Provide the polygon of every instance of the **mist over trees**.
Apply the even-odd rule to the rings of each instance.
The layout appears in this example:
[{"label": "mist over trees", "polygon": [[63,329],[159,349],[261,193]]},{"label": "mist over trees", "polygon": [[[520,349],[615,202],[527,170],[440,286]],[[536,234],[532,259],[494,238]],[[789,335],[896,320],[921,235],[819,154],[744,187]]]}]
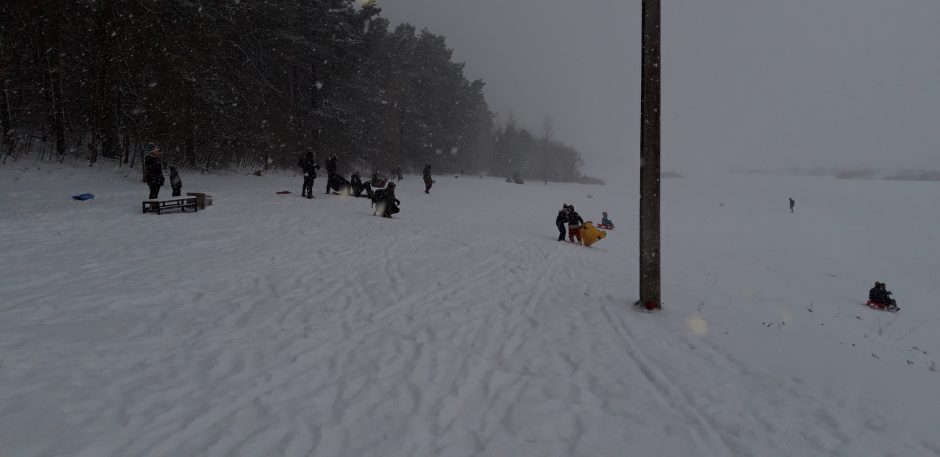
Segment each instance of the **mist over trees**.
[{"label": "mist over trees", "polygon": [[484,81],[470,81],[463,75],[463,64],[455,62],[443,36],[405,24],[392,29],[373,1],[360,6],[352,0],[235,1],[231,0],[7,0],[0,4],[0,141],[5,158],[39,151],[51,158],[78,157],[92,165],[101,157],[132,165],[140,160],[145,143],[158,143],[173,163],[206,170],[235,166],[264,169],[294,167],[300,153],[311,150],[321,158],[335,153],[347,167],[384,170],[397,165],[413,171],[430,162],[437,172],[489,173],[504,176],[517,172],[530,179],[573,180],[580,178],[580,153],[553,138],[553,126],[535,136],[512,121],[498,128],[483,95]]}]

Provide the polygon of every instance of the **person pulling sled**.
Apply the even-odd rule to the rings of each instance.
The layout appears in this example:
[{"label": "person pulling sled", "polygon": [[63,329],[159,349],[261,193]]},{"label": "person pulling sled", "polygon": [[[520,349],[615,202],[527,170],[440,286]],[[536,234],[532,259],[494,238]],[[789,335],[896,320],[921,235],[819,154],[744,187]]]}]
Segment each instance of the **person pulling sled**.
[{"label": "person pulling sled", "polygon": [[569,210],[568,215],[568,234],[570,242],[574,243],[576,238],[578,244],[582,244],[581,231],[581,225],[585,223],[581,216],[577,213],[572,205],[568,205]]},{"label": "person pulling sled", "polygon": [[556,227],[559,232],[558,241],[564,241],[565,237],[566,229],[565,225],[568,219],[568,205],[563,203],[563,208],[558,213],[556,217]]}]

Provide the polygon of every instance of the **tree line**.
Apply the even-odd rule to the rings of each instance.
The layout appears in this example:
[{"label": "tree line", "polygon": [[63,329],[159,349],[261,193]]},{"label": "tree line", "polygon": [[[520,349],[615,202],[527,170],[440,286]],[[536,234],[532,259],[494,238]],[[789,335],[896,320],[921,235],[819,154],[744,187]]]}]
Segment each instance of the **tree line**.
[{"label": "tree line", "polygon": [[322,157],[333,153],[348,165],[383,170],[396,166],[415,171],[428,162],[439,172],[488,172],[503,176],[515,171],[533,179],[572,180],[580,178],[580,153],[552,138],[550,128],[537,137],[512,121],[498,128],[483,95],[484,81],[467,79],[442,36],[404,24],[393,28],[372,0],[360,6],[353,0],[7,0],[0,5],[0,140],[5,158],[37,151],[52,158],[80,157],[92,165],[102,157],[132,166],[140,161],[145,143],[157,143],[173,163],[204,170],[235,166],[261,169],[294,167],[299,154],[309,150]]}]

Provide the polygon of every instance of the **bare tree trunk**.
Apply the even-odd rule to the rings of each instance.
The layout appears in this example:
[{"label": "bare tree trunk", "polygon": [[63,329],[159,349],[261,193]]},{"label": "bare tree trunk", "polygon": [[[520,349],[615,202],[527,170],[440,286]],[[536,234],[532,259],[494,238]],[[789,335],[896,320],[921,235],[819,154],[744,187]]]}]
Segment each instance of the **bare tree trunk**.
[{"label": "bare tree trunk", "polygon": [[0,105],[0,126],[3,130],[2,135],[3,143],[6,147],[6,155],[10,155],[13,153],[14,145],[14,135],[13,118],[8,86],[8,82],[4,80],[4,87],[2,91],[2,99]]}]

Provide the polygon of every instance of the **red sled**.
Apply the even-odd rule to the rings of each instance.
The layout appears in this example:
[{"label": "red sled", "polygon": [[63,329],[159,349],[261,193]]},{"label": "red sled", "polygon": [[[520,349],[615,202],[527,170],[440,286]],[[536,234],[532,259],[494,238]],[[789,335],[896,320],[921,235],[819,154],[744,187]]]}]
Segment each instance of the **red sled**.
[{"label": "red sled", "polygon": [[866,302],[866,306],[867,306],[873,309],[890,312],[899,312],[899,307],[895,304],[890,304],[874,302],[870,300]]},{"label": "red sled", "polygon": [[602,228],[600,229],[610,230],[614,229],[614,225],[612,224],[599,224],[595,226],[597,227],[595,228]]}]

